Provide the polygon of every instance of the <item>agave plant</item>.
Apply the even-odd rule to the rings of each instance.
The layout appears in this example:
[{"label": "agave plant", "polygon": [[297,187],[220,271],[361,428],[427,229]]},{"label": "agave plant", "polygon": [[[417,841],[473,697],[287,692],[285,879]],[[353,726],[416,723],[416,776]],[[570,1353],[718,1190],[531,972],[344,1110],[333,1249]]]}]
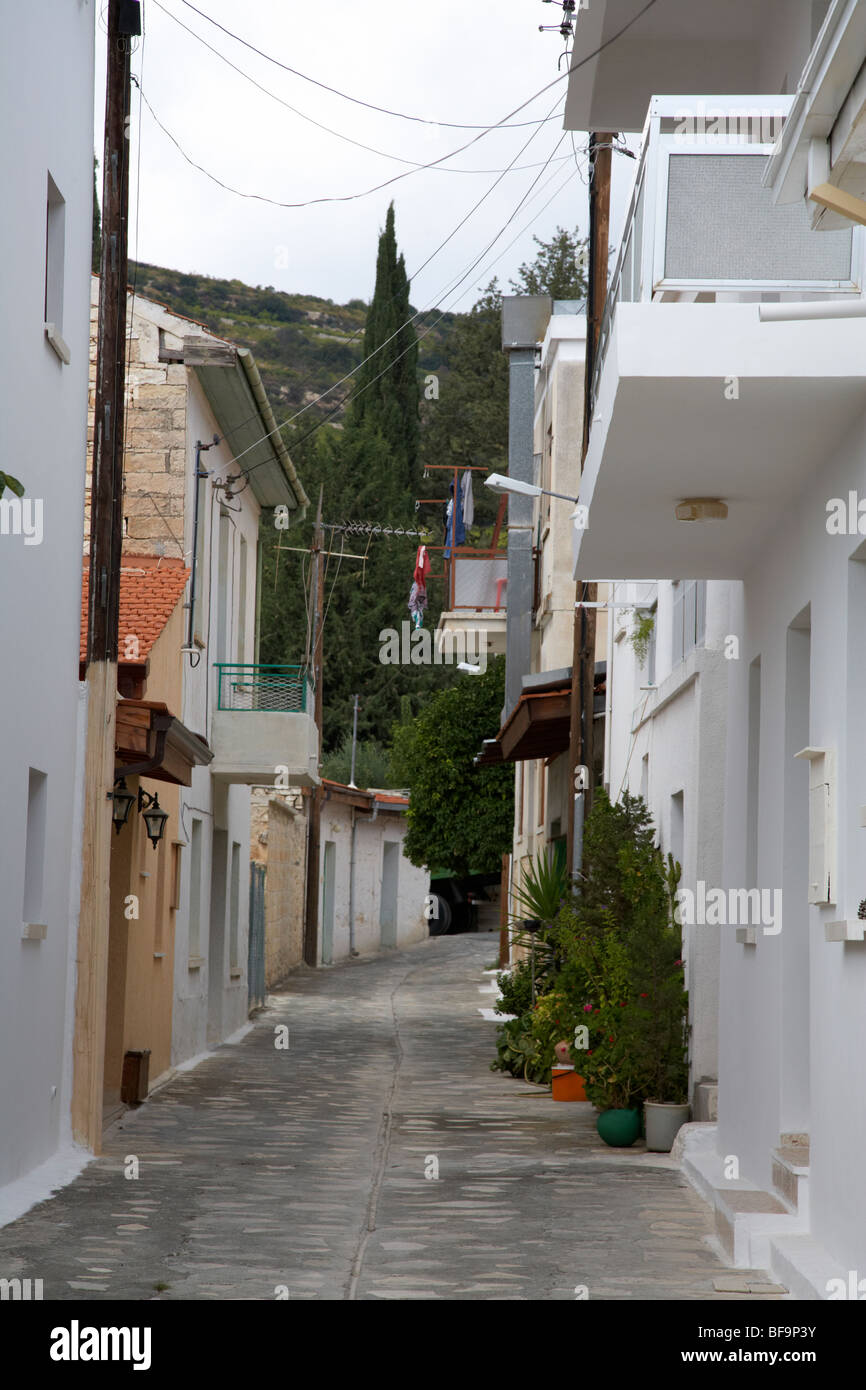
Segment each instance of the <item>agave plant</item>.
[{"label": "agave plant", "polygon": [[[536,977],[545,975],[556,967],[553,947],[547,938],[547,931],[555,920],[570,890],[569,877],[565,864],[541,850],[524,873],[522,886],[514,891],[514,896],[524,915],[512,919],[511,938],[513,943],[531,948],[532,996],[534,1002]],[[519,925],[528,920],[535,924],[531,930]]]},{"label": "agave plant", "polygon": [[540,921],[543,926],[548,926],[556,919],[563,901],[569,893],[569,877],[565,864],[541,850],[524,873],[523,885],[514,891],[514,896],[524,912],[524,917]]}]

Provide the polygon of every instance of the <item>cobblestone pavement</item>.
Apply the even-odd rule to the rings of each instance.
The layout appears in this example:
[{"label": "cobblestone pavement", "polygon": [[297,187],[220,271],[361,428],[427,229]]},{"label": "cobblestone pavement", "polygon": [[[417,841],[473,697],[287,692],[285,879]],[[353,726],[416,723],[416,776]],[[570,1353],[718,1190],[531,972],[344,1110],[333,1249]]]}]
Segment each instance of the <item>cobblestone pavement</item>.
[{"label": "cobblestone pavement", "polygon": [[[738,1296],[713,1290],[725,1270],[705,1243],[711,1215],[665,1156],[607,1149],[598,1139],[589,1105],[554,1103],[546,1091],[490,1071],[495,1026],[481,1018],[483,970],[494,958],[499,938],[486,935],[435,938],[415,948],[291,977],[239,1044],[221,1048],[194,1069],[178,1075],[107,1133],[104,1154],[56,1196],[0,1231],[0,1277],[43,1278],[45,1299],[528,1299],[573,1300],[582,1285],[591,1299],[724,1299]],[[276,1048],[280,1024],[289,1027],[288,1048]],[[135,1157],[139,1178],[126,1178]]]}]

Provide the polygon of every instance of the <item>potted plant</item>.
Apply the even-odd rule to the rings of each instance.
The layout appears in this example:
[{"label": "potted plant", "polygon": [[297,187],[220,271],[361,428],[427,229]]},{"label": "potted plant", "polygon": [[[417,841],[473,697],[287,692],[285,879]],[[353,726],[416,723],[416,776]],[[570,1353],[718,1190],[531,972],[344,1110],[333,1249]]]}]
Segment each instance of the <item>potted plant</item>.
[{"label": "potted plant", "polygon": [[687,996],[681,981],[682,962],[678,960],[673,968],[678,972],[669,979],[654,999],[646,1031],[650,1053],[649,1072],[643,1088],[646,1141],[649,1151],[670,1152],[679,1128],[689,1120],[687,1042]]},{"label": "potted plant", "polygon": [[624,1067],[625,1057],[607,1054],[610,1060],[602,1060],[592,1067],[585,1083],[587,1097],[599,1111],[596,1122],[597,1132],[604,1142],[612,1147],[630,1147],[639,1137],[641,1130],[641,1111],[639,1101],[635,1094],[634,1083]]},{"label": "potted plant", "polygon": [[681,930],[674,912],[676,888],[681,876],[681,866],[668,854],[665,876],[669,903],[668,924],[647,936],[643,958],[644,989],[638,995],[636,1017],[646,1041],[647,1070],[642,1089],[647,1149],[658,1152],[669,1152],[679,1129],[689,1118],[688,1089],[688,997],[683,985],[683,970]]}]

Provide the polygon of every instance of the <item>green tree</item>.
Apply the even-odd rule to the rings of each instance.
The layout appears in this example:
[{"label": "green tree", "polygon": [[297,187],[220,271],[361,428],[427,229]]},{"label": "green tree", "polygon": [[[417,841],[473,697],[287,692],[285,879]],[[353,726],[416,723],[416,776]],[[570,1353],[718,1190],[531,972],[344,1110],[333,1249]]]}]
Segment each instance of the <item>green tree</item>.
[{"label": "green tree", "polygon": [[[388,751],[376,740],[358,741],[355,752],[355,785],[360,788],[391,788],[389,758]],[[348,733],[339,747],[323,763],[322,776],[349,785],[352,765],[352,736]]]},{"label": "green tree", "polygon": [[[495,279],[489,283],[469,313],[457,317],[446,339],[444,353],[449,370],[440,377],[438,396],[424,402],[421,451],[423,464],[451,463],[462,469],[474,465],[501,472],[507,468],[508,426],[508,365],[501,347],[501,293]],[[475,490],[477,526],[482,527],[492,522],[496,512],[497,500],[481,488]],[[430,479],[432,495],[442,496],[442,472]]]},{"label": "green tree", "polygon": [[[309,439],[303,430],[285,439],[312,498],[323,488],[323,516],[326,523],[354,519],[412,532],[420,529],[415,507],[417,468],[417,342],[413,326],[405,324],[411,314],[403,257],[397,253],[392,205],[378,243],[376,290],[367,312],[364,356],[385,345],[358,374],[357,394],[347,412],[344,428],[324,427]],[[386,744],[403,695],[418,709],[427,695],[450,679],[443,666],[385,665],[379,659],[382,630],[397,630],[409,619],[408,600],[419,539],[413,535],[343,536],[338,531],[325,531],[325,615],[323,654],[323,746],[327,755],[340,747],[351,728],[351,695],[362,691],[358,738]],[[264,546],[261,660],[277,662],[302,661],[306,650],[308,618],[305,595],[311,566],[302,556],[283,551],[271,525],[263,530]],[[308,546],[312,538],[313,517],[309,517],[290,544]],[[431,586],[427,625],[434,626],[439,613]],[[340,559],[340,550],[362,558]]]},{"label": "green tree", "polygon": [[98,198],[97,181],[97,175],[98,163],[97,158],[94,154],[93,165],[93,204],[92,227],[92,272],[99,274],[101,267],[101,216]]},{"label": "green tree", "polygon": [[388,208],[385,227],[379,238],[375,289],[366,317],[364,340],[364,360],[357,375],[347,429],[372,428],[382,436],[391,453],[394,478],[401,489],[414,489],[418,481],[418,458],[419,404],[417,371],[418,355],[417,339],[409,297],[409,286],[403,254],[397,251],[393,201]]},{"label": "green tree", "polygon": [[498,658],[480,676],[466,676],[431,698],[414,721],[397,724],[393,731],[392,772],[395,783],[409,788],[410,797],[405,852],[413,864],[449,868],[455,875],[499,870],[502,853],[511,847],[513,823],[513,769],[510,764],[476,768],[473,761],[490,729],[498,727],[504,692],[504,659]]},{"label": "green tree", "polygon": [[537,236],[533,238],[539,249],[533,261],[520,266],[515,280],[509,282],[514,293],[524,295],[549,295],[556,300],[584,300],[587,292],[586,276],[583,255],[589,242],[562,227],[557,227],[555,235],[547,242]]}]

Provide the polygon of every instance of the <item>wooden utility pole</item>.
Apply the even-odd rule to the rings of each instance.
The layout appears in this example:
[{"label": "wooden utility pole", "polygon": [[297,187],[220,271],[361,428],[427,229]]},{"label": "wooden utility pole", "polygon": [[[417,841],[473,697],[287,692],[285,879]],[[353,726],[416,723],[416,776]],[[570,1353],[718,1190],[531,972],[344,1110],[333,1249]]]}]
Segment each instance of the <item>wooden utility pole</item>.
[{"label": "wooden utility pole", "polygon": [[87,714],[81,896],[77,952],[72,1119],[74,1137],[96,1153],[101,1148],[109,931],[112,796],[114,784],[120,570],[122,545],[123,447],[127,290],[130,76],[132,37],[141,32],[138,5],[125,0],[109,0],[103,176],[102,240],[93,442],[88,622],[86,656]]},{"label": "wooden utility pole", "polygon": [[[312,604],[312,636],[311,661],[314,683],[314,714],[319,750],[318,768],[321,769],[322,727],[322,699],[324,599],[322,504],[323,489],[320,487],[316,524],[312,549],[313,565],[311,576]],[[304,958],[307,965],[314,967],[318,964],[319,938],[318,926],[319,908],[319,872],[321,811],[322,791],[320,785],[312,789],[310,801],[307,848],[307,871],[304,946]]]},{"label": "wooden utility pole", "polygon": [[[601,322],[606,300],[609,241],[612,133],[591,132],[589,140],[590,170],[590,210],[586,356],[583,423],[582,464],[587,452],[591,422],[592,386]],[[570,751],[571,793],[569,800],[567,849],[569,869],[575,869],[576,810],[575,789],[576,769],[584,765],[589,771],[589,782],[579,804],[578,817],[591,809],[594,757],[594,680],[595,672],[596,608],[575,607],[573,645],[573,667],[570,713]],[[576,603],[597,603],[597,584],[577,581]],[[577,834],[582,844],[582,822],[577,827]]]}]

